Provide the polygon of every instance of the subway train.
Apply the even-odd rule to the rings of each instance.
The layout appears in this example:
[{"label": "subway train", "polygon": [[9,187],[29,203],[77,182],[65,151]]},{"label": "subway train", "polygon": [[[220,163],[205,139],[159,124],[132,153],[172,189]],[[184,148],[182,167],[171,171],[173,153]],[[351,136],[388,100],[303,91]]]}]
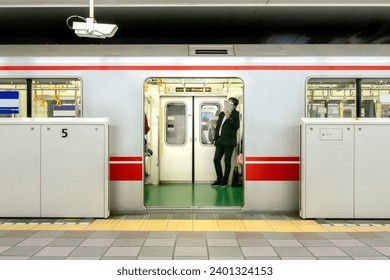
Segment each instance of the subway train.
[{"label": "subway train", "polygon": [[[16,92],[17,108],[0,110],[0,118],[51,118],[60,117],[109,118],[109,188],[111,213],[128,213],[174,211],[217,211],[269,213],[288,212],[299,213],[300,150],[299,127],[301,117],[390,117],[390,49],[384,45],[0,45],[0,103],[3,93]],[[216,119],[225,101],[232,96],[239,99],[240,127],[237,133],[237,143],[232,160],[232,169],[228,186],[224,188],[210,186],[216,178],[213,162],[215,147],[213,143]],[[242,153],[242,163],[235,160]],[[62,176],[73,176],[59,172]]]}]

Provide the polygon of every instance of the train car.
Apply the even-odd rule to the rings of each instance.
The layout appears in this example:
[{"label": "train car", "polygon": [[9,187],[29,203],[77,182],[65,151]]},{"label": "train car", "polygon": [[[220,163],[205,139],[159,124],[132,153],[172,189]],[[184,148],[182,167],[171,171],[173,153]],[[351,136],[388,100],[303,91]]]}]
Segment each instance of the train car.
[{"label": "train car", "polygon": [[[299,126],[301,117],[388,117],[390,109],[390,51],[387,46],[375,45],[154,45],[0,45],[0,118],[66,117],[106,117],[110,119],[109,138],[110,168],[110,208],[112,213],[130,213],[167,210],[255,212],[299,212],[299,179],[300,173]],[[209,184],[216,179],[213,162],[215,123],[224,101],[231,97],[239,99],[240,127],[237,133],[237,146],[233,154],[231,178],[236,164],[242,183],[235,183],[225,188],[214,188]],[[243,162],[239,165],[234,158],[243,153]],[[73,176],[59,172],[60,176]]]}]

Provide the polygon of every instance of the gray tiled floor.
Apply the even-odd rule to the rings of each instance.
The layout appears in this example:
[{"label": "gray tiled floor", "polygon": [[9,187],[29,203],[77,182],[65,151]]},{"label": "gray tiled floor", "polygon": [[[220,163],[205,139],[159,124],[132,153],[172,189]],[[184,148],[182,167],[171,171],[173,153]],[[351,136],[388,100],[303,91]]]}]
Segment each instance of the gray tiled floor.
[{"label": "gray tiled floor", "polygon": [[0,231],[0,259],[75,259],[79,260],[86,259],[90,260],[97,259],[144,259],[193,259],[197,260],[208,259],[218,260],[231,259],[286,259],[290,260],[321,259],[361,259],[365,260],[378,259],[390,259],[390,235],[383,232],[357,233],[317,233],[313,232],[307,233],[238,232],[165,232],[97,231]]},{"label": "gray tiled floor", "polygon": [[[367,260],[390,259],[390,232],[251,232],[217,232],[131,231],[60,231],[51,230],[45,231],[23,230],[0,230],[0,260],[24,260],[28,259],[41,260],[57,259],[62,260],[93,260],[97,259],[108,260],[122,259],[127,260],[170,260],[174,259],[199,260],[207,259],[216,260],[238,260],[242,259],[253,260],[307,260],[311,259],[326,260],[337,260],[352,259]],[[225,219],[234,220],[238,218],[245,220],[288,220],[294,217],[282,215],[256,214],[222,215],[212,214],[152,214],[148,215],[126,215],[116,217],[120,219]],[[382,221],[326,220],[318,221],[331,227],[340,224],[371,224],[375,223],[390,224],[389,220]],[[33,222],[36,220],[0,219],[2,223],[10,223]],[[42,219],[35,222],[66,222],[66,220]],[[93,221],[80,220],[80,223]]]}]

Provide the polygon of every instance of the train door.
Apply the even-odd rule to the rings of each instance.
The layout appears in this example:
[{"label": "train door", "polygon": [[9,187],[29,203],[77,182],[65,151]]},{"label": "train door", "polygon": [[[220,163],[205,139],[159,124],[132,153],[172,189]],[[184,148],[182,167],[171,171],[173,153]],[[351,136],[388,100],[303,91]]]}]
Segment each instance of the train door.
[{"label": "train door", "polygon": [[161,134],[162,138],[160,141],[160,182],[187,182],[196,183],[209,182],[215,180],[215,172],[213,168],[213,162],[214,148],[212,141],[214,134],[212,127],[220,111],[224,97],[209,97],[192,96],[188,97],[161,97],[161,103],[163,122],[163,130]]},{"label": "train door", "polygon": [[163,129],[160,133],[160,147],[159,151],[160,159],[160,182],[190,182],[192,179],[192,143],[193,139],[192,132],[192,116],[193,112],[192,105],[192,97],[161,97],[161,113],[163,125]]},{"label": "train door", "polygon": [[[148,119],[150,130],[146,137],[147,147],[153,151],[151,156],[145,151],[144,202],[145,208],[187,208],[232,207],[241,208],[243,204],[243,188],[230,185],[225,188],[213,188],[211,184],[216,178],[213,160],[215,149],[213,141],[218,116],[223,108],[224,101],[232,97],[239,99],[238,113],[243,114],[243,81],[238,78],[169,78],[153,77],[145,80],[144,87],[144,111]],[[239,144],[243,130],[243,122],[237,134],[237,144]],[[236,148],[232,158],[231,179],[237,151]]]},{"label": "train door", "polygon": [[194,161],[194,182],[207,182],[214,181],[216,177],[215,171],[213,165],[213,158],[215,150],[215,146],[212,142],[214,137],[214,131],[219,112],[221,111],[223,102],[227,99],[223,97],[195,97],[194,102],[195,113],[194,120],[194,140],[195,138],[194,147],[195,154]]}]

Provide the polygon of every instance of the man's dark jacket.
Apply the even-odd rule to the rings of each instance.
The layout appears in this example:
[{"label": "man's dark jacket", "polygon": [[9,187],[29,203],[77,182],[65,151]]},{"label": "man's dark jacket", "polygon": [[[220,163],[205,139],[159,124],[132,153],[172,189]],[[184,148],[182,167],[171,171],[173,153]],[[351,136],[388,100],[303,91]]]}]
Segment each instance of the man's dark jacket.
[{"label": "man's dark jacket", "polygon": [[230,117],[226,119],[222,127],[221,134],[222,135],[218,136],[221,125],[225,115],[226,114],[222,111],[219,115],[215,132],[214,144],[217,145],[222,145],[235,146],[237,143],[237,130],[239,129],[240,123],[239,117],[239,113],[238,111],[234,109],[230,115]]}]

